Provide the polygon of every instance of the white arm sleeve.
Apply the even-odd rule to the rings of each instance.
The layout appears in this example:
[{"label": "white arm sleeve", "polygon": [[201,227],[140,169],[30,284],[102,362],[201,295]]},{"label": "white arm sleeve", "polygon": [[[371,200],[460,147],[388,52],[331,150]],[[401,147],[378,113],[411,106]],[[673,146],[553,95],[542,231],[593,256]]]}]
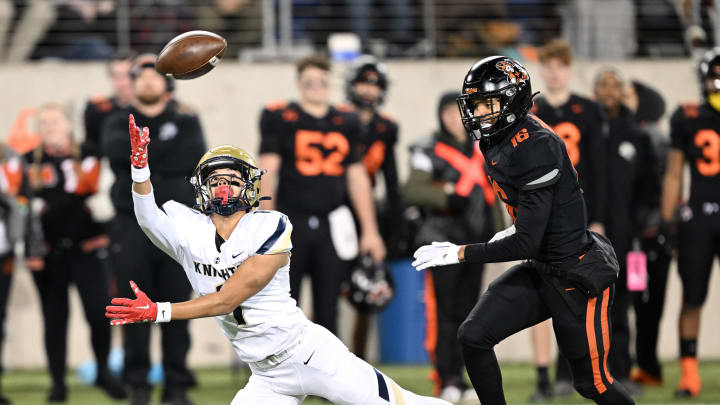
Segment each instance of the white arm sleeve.
[{"label": "white arm sleeve", "polygon": [[179,263],[182,264],[182,259],[181,238],[173,222],[168,215],[164,212],[156,205],[153,192],[146,195],[142,195],[132,191],[135,215],[139,225],[143,231],[149,238],[153,244]]}]

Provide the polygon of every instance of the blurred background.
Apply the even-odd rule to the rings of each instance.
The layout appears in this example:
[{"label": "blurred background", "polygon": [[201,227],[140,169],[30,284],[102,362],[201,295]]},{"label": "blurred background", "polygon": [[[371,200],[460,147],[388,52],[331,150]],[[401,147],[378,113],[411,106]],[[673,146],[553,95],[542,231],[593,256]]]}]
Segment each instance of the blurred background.
[{"label": "blurred background", "polygon": [[[462,77],[476,60],[499,53],[521,60],[533,78],[533,89],[545,93],[546,85],[540,78],[539,48],[554,38],[564,38],[573,52],[571,91],[592,98],[597,73],[612,66],[627,84],[636,80],[653,88],[662,98],[665,107],[653,128],[669,143],[669,117],[680,103],[702,100],[697,73],[698,60],[704,51],[720,44],[720,4],[707,0],[0,0],[0,111],[0,130],[5,132],[5,142],[27,158],[41,145],[36,109],[48,103],[61,103],[67,112],[75,144],[81,145],[88,138],[85,117],[88,100],[110,97],[118,90],[108,74],[108,60],[125,52],[158,53],[172,37],[189,30],[207,30],[222,35],[229,43],[223,61],[213,72],[196,80],[176,82],[173,96],[193,109],[201,120],[206,146],[233,143],[257,155],[260,142],[259,118],[262,108],[272,101],[297,99],[295,60],[321,53],[331,60],[330,101],[347,104],[346,86],[353,62],[360,54],[372,54],[385,63],[389,82],[383,110],[400,126],[394,150],[400,187],[411,173],[411,147],[425,140],[438,126],[438,100],[444,92],[460,89]],[[391,253],[387,260],[395,280],[395,300],[370,321],[365,357],[373,364],[412,366],[386,369],[390,376],[397,369],[400,381],[419,392],[439,392],[431,375],[431,356],[427,351],[427,280],[408,265],[408,246],[393,249],[397,239],[385,238]],[[18,255],[9,289],[3,348],[3,395],[18,403],[44,403],[44,392],[49,386],[41,304],[36,286],[24,260]],[[227,389],[227,398],[194,396],[197,403],[228,403],[247,376],[213,319],[190,321],[191,348],[186,362],[198,372],[200,386]],[[682,302],[682,285],[673,259],[670,268],[658,342],[659,359],[670,364],[664,388],[645,392],[646,403],[670,402],[678,370],[678,318]],[[716,308],[720,307],[720,279],[712,276],[699,337],[698,356],[708,368],[701,400],[706,403],[720,403],[720,330]],[[94,361],[88,325],[76,287],[71,282],[67,354],[68,373],[74,387],[93,382],[92,365]],[[526,401],[534,383],[530,332],[524,331],[499,344],[495,352],[512,373],[505,383],[509,398]],[[110,223],[116,213],[108,192],[115,178],[101,152],[97,154],[101,166],[97,191],[85,201],[96,223]],[[338,336],[352,347],[356,310],[339,294]],[[487,264],[479,292],[511,264]],[[112,343],[116,369],[122,366],[121,332],[113,328]],[[105,397],[79,389],[73,403],[104,403]],[[312,318],[311,286],[304,283],[302,308]],[[159,363],[160,335],[153,333],[153,364]],[[380,206],[388,192],[376,186],[376,198]]]}]

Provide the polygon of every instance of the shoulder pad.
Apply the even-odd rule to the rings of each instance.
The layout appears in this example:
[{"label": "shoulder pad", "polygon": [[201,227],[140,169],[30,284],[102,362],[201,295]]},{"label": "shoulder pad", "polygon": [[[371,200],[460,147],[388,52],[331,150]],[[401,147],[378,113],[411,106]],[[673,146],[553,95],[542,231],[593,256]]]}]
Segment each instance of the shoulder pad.
[{"label": "shoulder pad", "polygon": [[293,227],[287,216],[277,211],[265,210],[256,210],[250,212],[249,224],[250,232],[254,239],[253,244],[255,250],[254,254],[276,254],[290,251],[292,247],[291,239],[291,235]]},{"label": "shoulder pad", "polygon": [[384,120],[389,122],[390,123],[398,125],[397,124],[397,120],[392,116],[386,112],[384,111],[380,111],[382,112],[378,112],[378,115]]},{"label": "shoulder pad", "polygon": [[188,105],[183,103],[179,103],[177,109],[178,113],[186,115],[190,115],[194,116],[197,115],[197,111],[192,107]]},{"label": "shoulder pad", "polygon": [[288,102],[284,100],[277,100],[275,101],[270,102],[264,107],[269,111],[276,111],[284,109],[288,106]]},{"label": "shoulder pad", "polygon": [[507,166],[510,177],[514,179],[521,190],[530,190],[552,185],[559,179],[564,159],[564,142],[550,131],[543,129],[535,130],[531,132],[524,128],[513,135],[517,140],[525,138],[521,141],[517,141],[517,145],[511,155],[511,164]]},{"label": "shoulder pad", "polygon": [[685,118],[693,119],[697,117],[699,112],[699,106],[698,102],[692,101],[680,102],[680,107],[682,110]]},{"label": "shoulder pad", "polygon": [[333,106],[336,110],[344,112],[353,112],[355,111],[355,107],[353,105],[346,103],[338,103]]},{"label": "shoulder pad", "polygon": [[90,98],[89,102],[99,110],[105,112],[110,111],[113,107],[113,103],[111,99],[105,96],[94,96]]}]

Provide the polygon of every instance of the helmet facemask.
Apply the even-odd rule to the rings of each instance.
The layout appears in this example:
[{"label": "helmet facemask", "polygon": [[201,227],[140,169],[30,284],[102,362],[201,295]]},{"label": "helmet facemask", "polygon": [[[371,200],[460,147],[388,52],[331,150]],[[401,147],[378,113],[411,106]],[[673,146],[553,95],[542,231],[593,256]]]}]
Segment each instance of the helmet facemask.
[{"label": "helmet facemask", "polygon": [[[197,168],[190,179],[190,183],[194,186],[196,194],[196,203],[195,208],[207,215],[214,213],[225,216],[229,216],[241,210],[248,211],[257,207],[261,198],[259,197],[261,177],[265,172],[238,159],[224,156],[209,159]],[[218,173],[218,169],[231,169]]]},{"label": "helmet facemask", "polygon": [[[473,140],[477,141],[486,138],[492,137],[496,135],[513,124],[518,119],[508,108],[517,94],[515,86],[509,85],[499,90],[491,92],[480,92],[462,94],[457,99],[458,106],[460,110],[461,118],[466,130]],[[479,116],[474,115],[477,104],[487,102],[490,112]],[[493,102],[488,102],[488,100],[499,99],[499,107]]]}]

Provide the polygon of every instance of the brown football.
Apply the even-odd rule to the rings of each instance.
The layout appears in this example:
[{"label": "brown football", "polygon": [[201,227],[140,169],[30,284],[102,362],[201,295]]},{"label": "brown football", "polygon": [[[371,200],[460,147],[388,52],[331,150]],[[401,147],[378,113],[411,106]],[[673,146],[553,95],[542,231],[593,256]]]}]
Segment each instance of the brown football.
[{"label": "brown football", "polygon": [[211,32],[199,31],[191,31],[178,35],[166,44],[159,54],[156,63],[156,69],[161,73],[180,80],[187,80],[199,77],[207,73],[220,63],[225,51],[227,43],[224,38]]}]

